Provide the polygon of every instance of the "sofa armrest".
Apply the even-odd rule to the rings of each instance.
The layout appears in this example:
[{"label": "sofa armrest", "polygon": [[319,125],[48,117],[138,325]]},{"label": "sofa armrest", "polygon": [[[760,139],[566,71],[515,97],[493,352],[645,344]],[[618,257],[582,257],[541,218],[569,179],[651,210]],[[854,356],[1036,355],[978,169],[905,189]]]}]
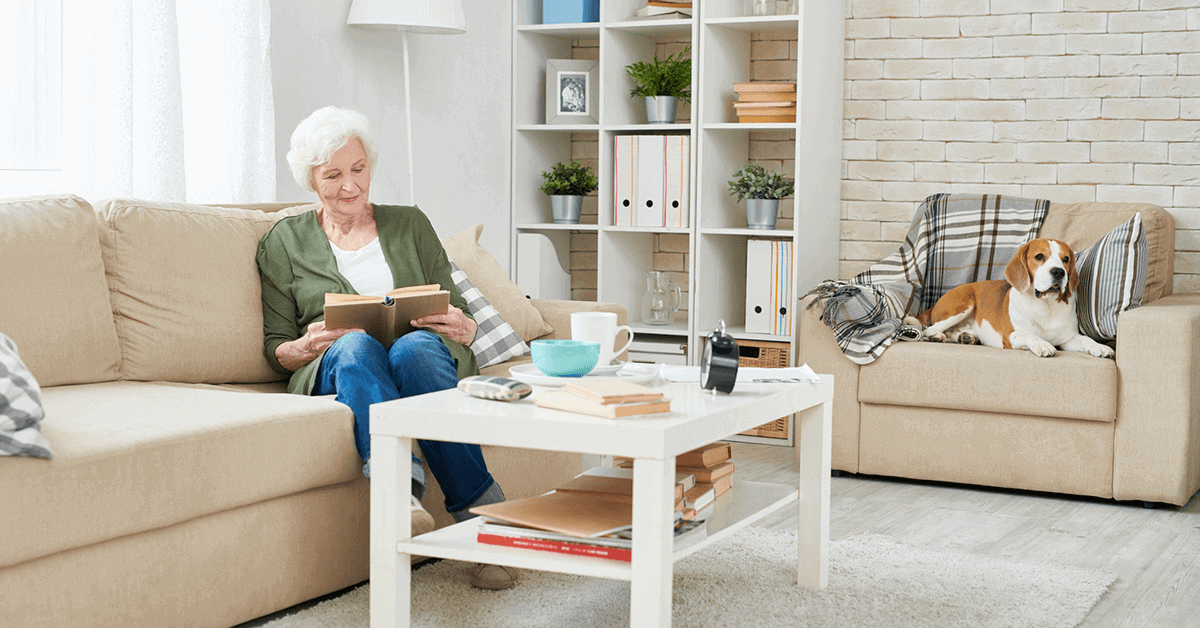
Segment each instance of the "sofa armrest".
[{"label": "sofa armrest", "polygon": [[[545,321],[554,331],[542,338],[551,339],[571,339],[571,323],[570,314],[577,312],[583,312],[592,311],[617,313],[618,325],[628,325],[628,315],[625,307],[615,303],[587,301],[536,299],[531,299],[531,303],[539,312]],[[618,345],[622,342],[623,335],[618,333]]]},{"label": "sofa armrest", "polygon": [[1115,429],[1113,475],[1113,497],[1118,499],[1165,502],[1180,505],[1185,504],[1200,486],[1200,293],[1171,295],[1121,314],[1118,320],[1116,359],[1119,379],[1118,408]]},{"label": "sofa armrest", "polygon": [[821,308],[820,304],[808,307],[817,297],[809,296],[802,300],[800,308],[797,364],[807,364],[817,373],[833,374],[836,383],[834,392],[833,413],[832,468],[857,474],[859,467],[859,446],[860,410],[858,397],[859,365],[849,360],[841,351],[837,344],[832,331],[820,318]]}]

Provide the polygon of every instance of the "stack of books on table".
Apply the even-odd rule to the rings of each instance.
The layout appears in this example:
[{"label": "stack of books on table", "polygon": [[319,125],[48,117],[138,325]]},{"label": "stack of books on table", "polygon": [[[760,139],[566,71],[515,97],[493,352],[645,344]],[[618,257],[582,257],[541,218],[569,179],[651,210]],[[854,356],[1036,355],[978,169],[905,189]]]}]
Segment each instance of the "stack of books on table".
[{"label": "stack of books on table", "polygon": [[[530,549],[566,554],[630,561],[632,556],[632,499],[633,487],[632,470],[597,466],[556,488],[553,492],[531,498],[503,502],[472,508],[471,512],[482,516],[476,540],[484,544]],[[679,550],[706,538],[707,529],[700,518],[685,519],[677,510],[674,523],[675,549]],[[695,486],[695,478],[689,474],[677,472],[675,488],[676,504],[680,504],[689,490]]]},{"label": "stack of books on table", "polygon": [[689,19],[692,15],[692,9],[693,5],[691,0],[649,0],[646,6],[638,10],[633,19]]},{"label": "stack of books on table", "polygon": [[[676,457],[676,475],[689,475],[695,478],[695,485],[686,491],[683,515],[685,519],[689,517],[689,510],[699,512],[702,517],[704,509],[718,497],[732,489],[732,475],[735,469],[730,443],[718,442],[685,453]],[[619,468],[632,468],[632,460],[627,458],[617,458],[616,463]]]},{"label": "stack of books on table", "polygon": [[670,400],[664,398],[662,392],[637,384],[618,381],[593,381],[581,380],[565,384],[562,391],[549,391],[539,393],[534,399],[536,406],[609,418],[613,418],[670,412]]},{"label": "stack of books on table", "polygon": [[740,123],[795,122],[797,101],[796,83],[772,82],[751,82],[747,83],[734,83],[734,90],[739,98],[733,104]]}]

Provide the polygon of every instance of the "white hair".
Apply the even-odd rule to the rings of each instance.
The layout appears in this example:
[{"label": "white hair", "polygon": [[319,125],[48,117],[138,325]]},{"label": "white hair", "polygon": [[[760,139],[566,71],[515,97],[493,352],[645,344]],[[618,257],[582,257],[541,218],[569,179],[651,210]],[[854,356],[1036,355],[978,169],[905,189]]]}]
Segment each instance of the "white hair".
[{"label": "white hair", "polygon": [[287,158],[295,179],[301,186],[311,191],[315,191],[312,175],[313,168],[328,163],[336,151],[347,145],[352,138],[359,138],[367,155],[369,165],[373,170],[378,156],[368,131],[368,120],[363,114],[350,110],[327,106],[317,110],[298,125],[291,136],[291,145]]}]

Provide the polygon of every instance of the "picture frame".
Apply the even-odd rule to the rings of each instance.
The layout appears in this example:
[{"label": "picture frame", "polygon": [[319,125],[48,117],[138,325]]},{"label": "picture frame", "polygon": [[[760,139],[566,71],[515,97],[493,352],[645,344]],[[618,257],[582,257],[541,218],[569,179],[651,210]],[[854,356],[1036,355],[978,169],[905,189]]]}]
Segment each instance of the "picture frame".
[{"label": "picture frame", "polygon": [[547,124],[598,124],[598,93],[599,89],[598,72],[599,60],[547,59],[545,67],[546,98],[545,103]]}]

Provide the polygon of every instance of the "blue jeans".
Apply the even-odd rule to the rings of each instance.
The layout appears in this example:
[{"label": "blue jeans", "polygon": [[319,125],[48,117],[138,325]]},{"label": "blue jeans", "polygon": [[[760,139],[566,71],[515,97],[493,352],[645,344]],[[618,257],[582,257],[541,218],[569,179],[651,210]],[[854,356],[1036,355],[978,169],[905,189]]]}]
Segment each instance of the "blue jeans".
[{"label": "blue jeans", "polygon": [[[354,436],[359,455],[365,460],[370,459],[369,406],[375,403],[453,388],[458,381],[455,362],[446,347],[435,334],[419,329],[397,339],[388,350],[370,336],[361,332],[348,333],[333,343],[324,355],[317,374],[313,395],[336,394],[336,400],[350,407],[355,417]],[[494,484],[478,445],[419,440],[419,444],[431,470],[446,496],[445,508],[458,519],[470,517],[465,512],[467,508],[498,500],[480,500],[485,494],[496,495],[500,490],[488,491]],[[425,485],[422,461],[413,454],[414,491],[420,496]]]}]

